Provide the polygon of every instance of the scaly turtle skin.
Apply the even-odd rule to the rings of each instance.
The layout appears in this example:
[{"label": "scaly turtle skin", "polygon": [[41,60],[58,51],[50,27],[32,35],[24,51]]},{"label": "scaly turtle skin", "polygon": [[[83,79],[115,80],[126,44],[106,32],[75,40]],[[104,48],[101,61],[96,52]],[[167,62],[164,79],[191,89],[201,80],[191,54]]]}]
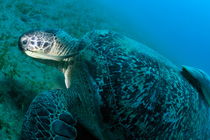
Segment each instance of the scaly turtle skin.
[{"label": "scaly turtle skin", "polygon": [[44,92],[38,95],[31,104],[26,114],[22,130],[22,136],[26,139],[75,139],[77,134],[75,127],[76,121],[83,125],[91,133],[99,139],[103,140],[132,139],[206,139],[210,138],[210,110],[205,98],[209,91],[204,89],[198,82],[202,78],[192,70],[187,68],[182,71],[175,65],[154,51],[139,43],[115,32],[98,30],[87,33],[83,38],[79,40],[72,37],[63,31],[59,30],[44,30],[40,31],[30,31],[21,36],[19,40],[19,48],[29,56],[41,62],[59,68],[64,74],[67,89],[60,89]]}]

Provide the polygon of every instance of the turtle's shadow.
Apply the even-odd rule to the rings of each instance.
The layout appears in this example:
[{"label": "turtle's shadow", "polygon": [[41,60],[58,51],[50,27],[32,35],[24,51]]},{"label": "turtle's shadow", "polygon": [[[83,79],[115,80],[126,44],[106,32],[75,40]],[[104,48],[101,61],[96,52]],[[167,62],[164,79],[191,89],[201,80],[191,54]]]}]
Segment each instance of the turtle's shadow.
[{"label": "turtle's shadow", "polygon": [[16,109],[24,113],[26,112],[31,102],[34,98],[36,95],[36,93],[23,85],[22,83],[14,79],[10,78],[5,78],[0,80],[0,103],[6,102],[10,101],[12,105],[16,107]]},{"label": "turtle's shadow", "polygon": [[76,140],[83,140],[87,139],[92,140],[99,140],[96,138],[91,134],[90,135],[90,131],[89,133],[86,128],[85,129],[82,125],[81,126],[78,122],[76,126],[77,132],[77,136]]}]

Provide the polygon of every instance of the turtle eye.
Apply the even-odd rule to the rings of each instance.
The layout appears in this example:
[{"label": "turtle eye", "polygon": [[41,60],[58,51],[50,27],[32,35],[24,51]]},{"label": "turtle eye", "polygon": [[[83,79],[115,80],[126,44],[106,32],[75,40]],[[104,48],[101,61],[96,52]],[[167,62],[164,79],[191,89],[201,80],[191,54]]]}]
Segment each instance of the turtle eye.
[{"label": "turtle eye", "polygon": [[24,45],[28,44],[27,43],[27,40],[23,40],[22,43]]}]

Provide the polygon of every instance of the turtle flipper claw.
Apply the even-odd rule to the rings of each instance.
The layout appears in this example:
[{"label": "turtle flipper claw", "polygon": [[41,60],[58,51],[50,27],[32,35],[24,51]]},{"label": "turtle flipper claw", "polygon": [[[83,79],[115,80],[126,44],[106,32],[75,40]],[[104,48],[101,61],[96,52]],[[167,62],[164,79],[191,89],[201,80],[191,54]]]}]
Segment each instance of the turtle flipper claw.
[{"label": "turtle flipper claw", "polygon": [[66,138],[71,139],[75,139],[77,135],[77,132],[74,126],[76,125],[76,121],[71,114],[67,112],[64,112],[59,115],[59,119],[56,119],[56,120],[52,122],[52,131],[57,135],[56,139],[63,139],[65,140]]},{"label": "turtle flipper claw", "polygon": [[71,114],[67,112],[64,112],[59,115],[59,119],[70,125],[75,125],[76,123],[76,121]]},{"label": "turtle flipper claw", "polygon": [[54,121],[53,120],[52,126],[52,130],[55,135],[62,137],[71,139],[75,139],[77,135],[77,131],[76,130],[73,126],[68,124],[65,122],[58,119]]}]

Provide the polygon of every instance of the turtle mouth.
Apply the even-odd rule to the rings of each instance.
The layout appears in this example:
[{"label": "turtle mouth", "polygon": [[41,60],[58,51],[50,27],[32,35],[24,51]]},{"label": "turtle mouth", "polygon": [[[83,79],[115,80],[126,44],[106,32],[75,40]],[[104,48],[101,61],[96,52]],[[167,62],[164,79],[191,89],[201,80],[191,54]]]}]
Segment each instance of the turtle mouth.
[{"label": "turtle mouth", "polygon": [[79,52],[74,53],[61,56],[51,55],[40,52],[31,51],[29,50],[25,50],[24,53],[29,56],[33,58],[42,59],[46,60],[50,60],[61,61],[65,59],[70,58],[77,55],[78,53]]}]

